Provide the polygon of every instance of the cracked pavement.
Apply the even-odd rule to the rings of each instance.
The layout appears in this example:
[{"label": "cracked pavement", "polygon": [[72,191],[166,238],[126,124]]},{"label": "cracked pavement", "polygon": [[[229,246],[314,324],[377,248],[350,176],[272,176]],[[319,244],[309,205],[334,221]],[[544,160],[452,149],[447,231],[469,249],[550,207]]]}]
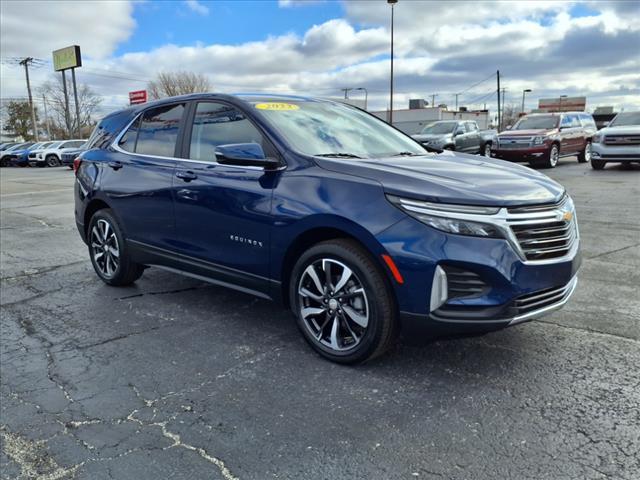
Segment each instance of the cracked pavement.
[{"label": "cracked pavement", "polygon": [[419,346],[400,345],[389,355],[360,367],[343,367],[323,361],[306,346],[289,313],[266,301],[151,268],[132,288],[110,288],[96,278],[73,222],[72,173],[66,169],[2,169],[0,173],[0,305],[0,478],[5,479],[353,479],[491,479],[637,479],[640,471],[640,181],[640,168],[608,167],[599,173],[570,159],[563,159],[557,169],[547,172],[566,186],[577,203],[584,260],[577,292],[566,308],[548,317],[488,335],[426,342]]}]

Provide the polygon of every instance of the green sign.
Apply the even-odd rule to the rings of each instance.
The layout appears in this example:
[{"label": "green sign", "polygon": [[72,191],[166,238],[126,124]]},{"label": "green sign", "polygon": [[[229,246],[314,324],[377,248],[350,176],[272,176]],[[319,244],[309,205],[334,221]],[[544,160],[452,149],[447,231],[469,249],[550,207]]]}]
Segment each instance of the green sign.
[{"label": "green sign", "polygon": [[53,55],[54,71],[59,71],[82,66],[80,47],[76,45],[53,51]]}]

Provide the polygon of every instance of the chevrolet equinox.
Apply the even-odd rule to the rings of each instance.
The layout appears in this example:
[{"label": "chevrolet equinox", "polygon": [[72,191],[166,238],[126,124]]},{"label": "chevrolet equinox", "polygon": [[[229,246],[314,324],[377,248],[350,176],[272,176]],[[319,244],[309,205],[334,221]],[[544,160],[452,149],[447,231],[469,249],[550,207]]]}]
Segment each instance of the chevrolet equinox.
[{"label": "chevrolet equinox", "polygon": [[328,359],[342,363],[358,363],[384,353],[402,330],[403,336],[488,332],[536,318],[564,306],[575,289],[580,261],[578,228],[573,202],[562,186],[537,171],[500,160],[453,152],[430,154],[417,142],[376,117],[349,105],[318,99],[289,96],[197,94],[160,100],[110,114],[97,125],[84,152],[74,161],[76,223],[100,280],[117,287],[135,282],[147,267],[159,267],[283,303],[292,310],[303,336],[315,350]]}]

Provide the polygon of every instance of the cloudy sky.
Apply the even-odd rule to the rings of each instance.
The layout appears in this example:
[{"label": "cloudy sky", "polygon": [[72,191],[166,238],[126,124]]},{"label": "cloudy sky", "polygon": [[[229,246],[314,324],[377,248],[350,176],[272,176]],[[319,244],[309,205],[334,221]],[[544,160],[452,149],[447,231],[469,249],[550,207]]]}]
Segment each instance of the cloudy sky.
[{"label": "cloudy sky", "polygon": [[[103,109],[110,110],[125,106],[128,91],[141,89],[159,71],[190,70],[207,75],[218,92],[292,92],[332,97],[341,95],[341,87],[367,87],[371,109],[383,109],[388,106],[390,9],[385,0],[175,1],[1,1],[0,50],[2,58],[0,92],[3,99],[26,97],[23,69],[11,64],[16,57],[32,56],[49,62],[31,72],[34,88],[52,76],[51,51],[72,44],[81,45],[84,65],[78,72],[79,81],[90,84],[103,98]],[[400,0],[395,7],[395,109],[407,108],[408,98],[427,98],[437,93],[436,102],[453,105],[456,92],[461,106],[495,108],[495,71],[500,69],[507,102],[519,105],[523,89],[531,88],[526,108],[534,107],[539,97],[586,95],[589,110],[601,105],[640,110],[640,2],[611,0],[571,2],[544,1],[486,2]],[[352,98],[362,97],[362,92],[352,92]]]}]

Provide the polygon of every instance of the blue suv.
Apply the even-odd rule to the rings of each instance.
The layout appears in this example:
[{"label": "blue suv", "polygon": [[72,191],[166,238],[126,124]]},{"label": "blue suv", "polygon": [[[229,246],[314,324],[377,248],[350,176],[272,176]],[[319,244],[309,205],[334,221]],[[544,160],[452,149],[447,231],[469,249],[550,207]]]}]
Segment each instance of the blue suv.
[{"label": "blue suv", "polygon": [[331,101],[291,96],[199,94],[170,98],[112,113],[99,123],[74,167],[76,171],[75,206],[76,222],[97,275],[110,286],[128,285],[137,280],[148,266],[159,267],[283,303],[291,309],[307,342],[324,357],[340,363],[363,362],[386,351],[401,331],[406,336],[492,331],[542,316],[564,305],[575,290],[580,262],[578,229],[573,202],[562,186],[533,169],[499,160],[453,152],[431,154],[409,137],[363,110]]}]

